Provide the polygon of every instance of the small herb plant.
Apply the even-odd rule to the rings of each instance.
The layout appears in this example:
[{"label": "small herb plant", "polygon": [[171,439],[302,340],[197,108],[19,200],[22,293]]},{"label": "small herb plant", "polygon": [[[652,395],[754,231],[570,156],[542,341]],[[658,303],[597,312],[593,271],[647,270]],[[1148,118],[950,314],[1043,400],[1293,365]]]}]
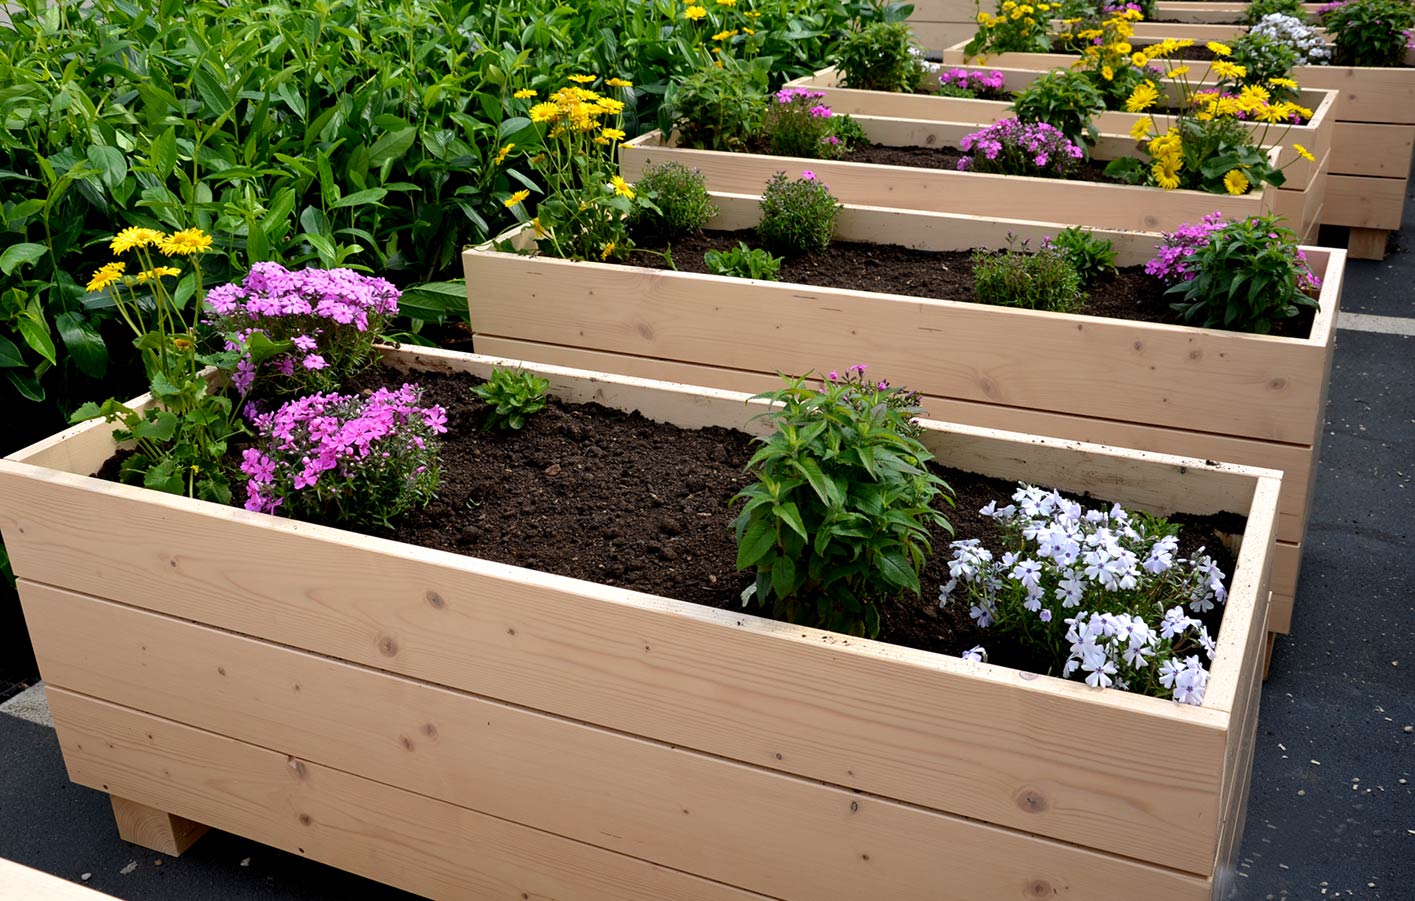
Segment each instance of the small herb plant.
[{"label": "small herb plant", "polygon": [[1250,26],[1255,25],[1268,15],[1279,14],[1295,18],[1300,21],[1305,20],[1306,16],[1302,0],[1252,0],[1245,7],[1241,23]]},{"label": "small herb plant", "polygon": [[691,169],[673,161],[648,165],[633,187],[636,192],[652,202],[653,206],[639,205],[631,212],[629,223],[631,233],[644,239],[670,240],[698,233],[718,212],[707,190],[705,177],[699,170]]},{"label": "small herb plant", "polygon": [[1045,123],[1028,123],[1016,118],[1007,118],[964,136],[959,143],[959,148],[967,154],[961,157],[956,165],[959,170],[1052,178],[1066,178],[1076,172],[1084,155],[1081,147],[1069,140],[1060,129]]},{"label": "small herb plant", "polygon": [[[975,539],[952,542],[948,581],[940,591],[940,605],[951,603],[957,594],[979,626],[1012,639],[1051,663],[1051,671],[1065,678],[1082,678],[1091,687],[1113,687],[1193,705],[1202,704],[1209,673],[1203,664],[1214,657],[1215,645],[1202,622],[1189,614],[1207,612],[1226,601],[1223,572],[1201,548],[1188,560],[1179,554],[1178,527],[1161,518],[1127,511],[1121,507],[1084,509],[1080,504],[1030,485],[1021,485],[1004,508],[992,501],[979,512],[1001,524],[1006,551],[997,556]],[[986,652],[979,646],[963,655],[970,659],[985,659]]]},{"label": "small herb plant", "polygon": [[764,120],[763,129],[771,151],[774,155],[809,159],[836,158],[846,149],[839,137],[833,133],[833,111],[821,102],[826,95],[822,92],[802,88],[786,87],[774,94]]},{"label": "small herb plant", "polygon": [[246,509],[270,513],[280,512],[301,520],[389,527],[393,519],[432,500],[439,480],[438,435],[446,432],[446,413],[438,406],[422,406],[420,388],[407,383],[397,390],[381,388],[368,397],[318,393],[289,401],[274,412],[256,417],[258,440],[243,452],[241,471],[248,477]]},{"label": "small herb plant", "polygon": [[1298,95],[1297,89],[1280,86],[1290,80],[1289,76],[1293,67],[1305,61],[1294,46],[1280,39],[1262,34],[1248,33],[1232,43],[1232,62],[1244,70],[1244,76],[1233,81],[1239,85],[1251,85],[1268,86],[1269,93],[1280,99],[1295,99]]},{"label": "small herb plant", "polygon": [[880,625],[879,605],[908,592],[921,592],[919,576],[930,549],[930,529],[951,527],[936,506],[952,499],[949,487],[926,468],[932,456],[920,441],[911,417],[918,413],[916,395],[866,378],[861,364],[841,375],[831,372],[819,389],[808,386],[805,378],[788,378],[783,388],[760,395],[781,406],[764,415],[775,427],[747,464],[756,480],[733,499],[742,506],[733,524],[738,546],[737,569],[756,571],[756,582],[743,593],[743,601],[769,607],[777,618],[849,634],[877,636]]},{"label": "small herb plant", "polygon": [[1115,264],[1117,254],[1112,241],[1096,237],[1090,232],[1078,227],[1072,227],[1060,231],[1051,243],[1062,253],[1079,275],[1083,285],[1093,284],[1105,274],[1117,272]]},{"label": "small herb plant", "polygon": [[995,15],[981,11],[977,14],[978,30],[964,48],[965,55],[984,61],[987,55],[1011,52],[1046,53],[1052,48],[1048,30],[1052,10],[1059,10],[1059,3],[1037,2],[1018,3],[1014,0],[1002,0]]},{"label": "small herb plant", "polygon": [[1009,248],[998,252],[975,250],[972,259],[975,298],[982,303],[1056,312],[1069,312],[1079,308],[1085,299],[1081,276],[1064,251],[1052,243],[1045,244],[1035,252],[1029,252],[1026,240],[1018,247],[1012,247],[1013,241],[1009,236]]},{"label": "small herb plant", "polygon": [[999,100],[1006,98],[1005,75],[1001,71],[979,72],[959,68],[955,68],[939,73],[938,78],[939,87],[937,94],[954,97]]},{"label": "small herb plant", "polygon": [[838,40],[835,49],[835,64],[842,76],[844,86],[853,89],[910,93],[917,88],[924,74],[922,56],[915,47],[908,24],[903,21],[886,22],[878,21],[846,34]]},{"label": "small herb plant", "polygon": [[799,179],[789,180],[782,171],[774,175],[765,186],[760,204],[761,216],[757,229],[758,235],[769,250],[787,257],[823,252],[831,241],[835,221],[842,206],[812,171],[806,170]]},{"label": "small herb plant", "polygon": [[1290,46],[1296,51],[1301,62],[1313,65],[1323,65],[1330,61],[1332,53],[1323,36],[1316,28],[1293,16],[1274,13],[1262,17],[1248,32],[1248,36],[1272,38]]},{"label": "small herb plant", "polygon": [[704,261],[709,271],[716,275],[763,280],[777,280],[782,260],[763,249],[753,249],[740,242],[736,248],[726,251],[709,250],[704,254]]},{"label": "small herb plant", "polygon": [[1093,114],[1105,109],[1105,98],[1084,72],[1071,70],[1055,70],[1036,78],[1029,87],[1016,95],[1011,109],[1022,122],[1045,123],[1056,128],[1072,142],[1094,144],[1100,135],[1092,120]]},{"label": "small herb plant", "polygon": [[761,129],[767,102],[767,83],[770,61],[760,58],[750,61],[726,58],[721,66],[709,65],[693,71],[671,88],[665,98],[665,109],[671,117],[671,127],[679,133],[681,144],[690,148],[735,151],[744,150]]},{"label": "small herb plant", "polygon": [[486,403],[489,408],[482,426],[484,431],[501,430],[520,430],[528,417],[544,409],[547,405],[547,393],[549,381],[523,369],[495,368],[487,381],[473,389],[472,393]]},{"label": "small herb plant", "polygon": [[1267,334],[1276,322],[1295,316],[1304,308],[1315,309],[1319,303],[1307,292],[1316,290],[1321,283],[1307,267],[1305,257],[1291,231],[1278,225],[1277,216],[1262,216],[1232,222],[1208,232],[1207,239],[1186,255],[1184,266],[1190,276],[1171,287],[1168,293],[1181,296],[1172,306],[1189,323],[1203,327]]},{"label": "small herb plant", "polygon": [[1405,0],[1350,0],[1343,5],[1324,14],[1323,21],[1329,33],[1335,35],[1333,61],[1336,65],[1366,67],[1394,67],[1402,64],[1411,40],[1410,31],[1415,28],[1415,6]]}]

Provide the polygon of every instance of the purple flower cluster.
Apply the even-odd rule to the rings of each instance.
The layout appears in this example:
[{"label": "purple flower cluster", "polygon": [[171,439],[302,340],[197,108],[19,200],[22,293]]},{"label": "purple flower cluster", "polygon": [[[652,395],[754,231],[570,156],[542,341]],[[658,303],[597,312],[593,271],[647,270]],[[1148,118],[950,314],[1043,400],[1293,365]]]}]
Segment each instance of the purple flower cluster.
[{"label": "purple flower cluster", "polygon": [[1002,72],[995,70],[985,73],[956,68],[941,73],[937,78],[942,86],[968,90],[980,97],[999,96],[1004,90],[1005,79]]},{"label": "purple flower cluster", "polygon": [[1064,178],[1076,171],[1083,156],[1083,151],[1059,130],[1047,123],[1025,123],[1015,118],[1009,118],[967,135],[959,142],[959,149],[973,155],[961,157],[957,164],[959,170],[1056,178]]},{"label": "purple flower cluster", "polygon": [[1103,6],[1102,11],[1102,15],[1106,17],[1112,16],[1118,13],[1124,13],[1128,11],[1138,12],[1143,14],[1144,10],[1139,4],[1131,2],[1125,2],[1123,3],[1108,3]]},{"label": "purple flower cluster", "polygon": [[241,471],[248,477],[246,509],[270,514],[280,509],[296,518],[386,524],[390,519],[432,498],[437,482],[438,443],[435,436],[447,432],[445,411],[439,406],[421,406],[422,389],[409,383],[394,391],[383,387],[367,398],[334,393],[309,395],[287,402],[274,412],[258,415],[254,422],[259,437],[255,446],[244,450]]},{"label": "purple flower cluster", "polygon": [[836,158],[845,150],[841,141],[833,132],[833,111],[821,102],[826,95],[822,92],[801,88],[787,87],[778,91],[765,119],[764,128],[775,155],[808,158]]},{"label": "purple flower cluster", "polygon": [[1322,17],[1342,7],[1346,4],[1346,0],[1335,0],[1324,4],[1317,9],[1316,14],[1318,18]]},{"label": "purple flower cluster", "polygon": [[[255,263],[241,284],[226,284],[213,288],[206,297],[211,313],[207,322],[227,336],[227,349],[242,354],[232,377],[233,386],[243,395],[248,394],[260,377],[284,376],[287,381],[272,386],[273,394],[333,387],[372,358],[372,349],[388,319],[398,311],[399,290],[384,279],[364,276],[347,269],[291,271],[273,262]],[[283,346],[280,352],[268,358],[250,353],[251,337],[257,334]]]},{"label": "purple flower cluster", "polygon": [[1222,213],[1215,212],[1204,216],[1200,224],[1183,224],[1174,232],[1164,234],[1160,243],[1156,245],[1157,255],[1145,264],[1145,273],[1160,279],[1170,286],[1190,280],[1197,274],[1187,264],[1189,257],[1199,249],[1208,245],[1212,234],[1226,226]]},{"label": "purple flower cluster", "polygon": [[[774,98],[777,104],[790,104],[794,102],[810,102],[823,100],[826,96],[824,92],[794,87],[785,87],[776,92]],[[818,109],[825,110],[824,116],[827,117],[831,114],[829,108],[819,104],[813,104],[813,110]]]}]

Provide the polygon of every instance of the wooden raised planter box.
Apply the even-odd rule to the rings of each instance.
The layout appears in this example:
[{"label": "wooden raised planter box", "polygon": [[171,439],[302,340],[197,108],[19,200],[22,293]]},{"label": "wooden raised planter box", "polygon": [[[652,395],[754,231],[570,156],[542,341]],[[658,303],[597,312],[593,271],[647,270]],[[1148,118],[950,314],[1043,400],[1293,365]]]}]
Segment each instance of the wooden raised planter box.
[{"label": "wooden raised planter box", "polygon": [[[1335,122],[1336,92],[1304,90],[1300,100],[1315,113],[1308,123],[1288,129],[1269,129],[1255,122],[1248,130],[1258,139],[1268,130],[1274,136],[1280,135],[1283,146],[1277,165],[1283,166],[1287,179],[1277,194],[1274,209],[1306,243],[1315,243],[1327,187],[1327,169]],[[838,114],[922,123],[978,123],[980,127],[1012,116],[1011,102],[860,90],[841,87],[838,71],[832,67],[790,82],[790,86],[808,88],[826,94],[824,102]],[[1105,111],[1093,119],[1102,136],[1101,153],[1134,154],[1136,142],[1129,137],[1132,128],[1143,115],[1119,111]],[[987,66],[964,66],[972,72],[1003,71],[1007,90],[1021,91],[1044,73],[1030,70],[997,70]],[[1315,162],[1307,162],[1291,147],[1300,144],[1315,156]],[[1178,89],[1172,84],[1166,86],[1177,99]],[[925,81],[937,77],[931,73]]]},{"label": "wooden raised planter box", "polygon": [[[779,371],[806,372],[824,360],[868,361],[889,379],[921,392],[931,414],[943,420],[1278,469],[1285,472],[1273,577],[1274,599],[1268,629],[1286,634],[1290,626],[1319,451],[1344,267],[1345,251],[1308,247],[1309,262],[1324,282],[1310,338],[1295,339],[826,288],[501,253],[482,247],[463,254],[477,352],[750,392],[771,388]],[[943,214],[924,214],[851,206],[840,213],[836,238],[940,250],[1004,246],[1008,233],[1038,243],[1064,226]],[[720,213],[712,229],[750,229],[759,219],[754,197],[714,195]],[[1153,256],[1156,235],[1112,233],[1121,265],[1139,265]],[[523,248],[533,244],[524,229],[514,239]]]},{"label": "wooden raised planter box", "polygon": [[[1152,187],[786,157],[682,148],[655,130],[620,146],[620,164],[625,178],[634,182],[650,164],[674,161],[703,172],[711,191],[758,195],[774,173],[783,172],[794,179],[809,169],[828,185],[832,193],[844,203],[913,210],[966,213],[988,218],[1037,219],[1093,227],[1146,231],[1167,231],[1216,211],[1235,219],[1274,211],[1279,192],[1269,184],[1240,197],[1187,190],[1166,191]],[[861,116],[857,120],[873,142],[894,146],[954,146],[967,134],[979,129],[979,124],[909,120]],[[1105,139],[1092,155],[1101,161],[1135,153],[1133,140]],[[1281,147],[1269,151],[1277,160]]]},{"label": "wooden raised planter box", "polygon": [[[1326,192],[1320,223],[1351,228],[1348,248],[1355,259],[1383,259],[1389,233],[1400,229],[1415,146],[1415,68],[1298,66],[1292,76],[1305,89],[1336,91],[1335,126],[1332,132]],[[1079,58],[1071,54],[1025,54],[1005,53],[987,58],[1001,68],[1042,72],[1072,65]],[[1188,36],[1200,41],[1230,37],[1243,29],[1225,25],[1206,38],[1200,34],[1207,27],[1143,22],[1137,24],[1136,39]],[[964,41],[944,50],[944,63],[954,65],[965,63]]]},{"label": "wooden raised planter box", "polygon": [[[200,822],[433,897],[625,901],[874,898],[949,901],[1063,895],[1095,901],[1219,899],[1241,835],[1251,766],[1279,482],[1274,472],[929,422],[923,440],[949,466],[1059,487],[1161,513],[1234,511],[1247,517],[1204,706],[1195,707],[843,636],[97,480],[88,476],[114,449],[106,424],[84,424],[0,461],[0,525],[16,571],[71,779],[112,795],[171,839],[188,835]],[[760,432],[762,404],[742,394],[528,364],[551,381],[554,396],[630,410],[687,427],[720,426]],[[488,372],[510,362],[443,351],[388,351],[396,368]]]}]

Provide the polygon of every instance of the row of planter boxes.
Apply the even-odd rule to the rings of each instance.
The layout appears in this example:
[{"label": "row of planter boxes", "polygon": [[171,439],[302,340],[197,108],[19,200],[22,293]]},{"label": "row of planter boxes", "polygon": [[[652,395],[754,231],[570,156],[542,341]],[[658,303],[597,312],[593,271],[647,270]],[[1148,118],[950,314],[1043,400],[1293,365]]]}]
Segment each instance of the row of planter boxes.
[{"label": "row of planter boxes", "polygon": [[[895,122],[894,127],[865,127],[877,144],[901,140],[912,143],[943,140],[963,126],[944,128],[949,123],[977,123],[971,130],[1011,116],[1010,102],[930,95],[864,91],[841,87],[839,73],[832,67],[789,83],[826,94],[824,103],[837,113],[849,114],[862,122]],[[1287,180],[1274,197],[1272,210],[1285,218],[1305,243],[1315,243],[1328,187],[1327,175],[1336,120],[1337,94],[1333,91],[1304,90],[1298,99],[1315,113],[1307,124],[1292,127],[1252,124],[1249,131],[1259,140],[1269,133],[1282,142],[1276,164],[1283,167]],[[1097,159],[1136,154],[1136,142],[1128,136],[1142,114],[1106,111],[1094,119],[1102,138],[1096,148]],[[1007,91],[1021,91],[1044,73],[1039,71],[978,66],[958,66],[969,71],[983,72],[1002,71]],[[1306,161],[1291,146],[1299,143],[1315,157],[1315,162]],[[1173,98],[1177,100],[1177,85],[1166,86]],[[933,130],[922,123],[934,124]]]},{"label": "row of planter boxes", "polygon": [[[1335,127],[1331,133],[1327,185],[1319,222],[1351,228],[1349,248],[1354,258],[1383,259],[1390,232],[1400,229],[1415,140],[1415,68],[1365,68],[1334,66],[1298,66],[1292,76],[1303,88],[1338,92],[1334,109]],[[1136,25],[1135,41],[1188,36],[1198,41],[1230,39],[1241,30],[1238,26],[1185,25],[1141,22]],[[1006,53],[987,57],[988,68],[1041,72],[1071,66],[1079,57],[1069,54]],[[942,51],[945,65],[966,65],[969,61],[962,41]]]},{"label": "row of planter boxes", "polygon": [[[436,898],[679,899],[975,899],[1064,895],[1095,901],[1222,898],[1242,827],[1250,774],[1280,487],[1276,472],[926,421],[924,442],[951,467],[1046,484],[1161,513],[1231,511],[1247,517],[1205,701],[1202,708],[856,639],[100,480],[88,475],[115,451],[110,426],[93,421],[0,461],[0,514],[71,778],[112,795],[133,840],[177,851],[206,824]],[[760,430],[763,404],[742,394],[527,363],[565,401],[599,403],[683,426]],[[407,371],[459,371],[484,376],[509,361],[441,351],[386,351],[386,365]],[[641,285],[658,276],[623,269]]]},{"label": "row of planter boxes", "polygon": [[[1281,469],[1285,474],[1273,574],[1274,599],[1268,629],[1289,632],[1319,451],[1346,252],[1309,246],[1311,268],[1323,279],[1319,311],[1308,338],[1296,339],[999,307],[624,266],[529,257],[483,247],[463,255],[478,352],[746,391],[771,387],[777,371],[804,372],[826,359],[866,359],[892,380],[922,392],[930,414],[948,421]],[[850,204],[837,220],[837,238],[939,251],[1005,246],[1008,234],[1038,243],[1063,226],[1003,219],[892,210]],[[757,197],[718,194],[715,230],[753,228],[759,217]],[[1105,232],[1119,252],[1118,265],[1141,265],[1154,253],[1155,235]],[[524,229],[513,238],[524,249],[534,245]]]}]

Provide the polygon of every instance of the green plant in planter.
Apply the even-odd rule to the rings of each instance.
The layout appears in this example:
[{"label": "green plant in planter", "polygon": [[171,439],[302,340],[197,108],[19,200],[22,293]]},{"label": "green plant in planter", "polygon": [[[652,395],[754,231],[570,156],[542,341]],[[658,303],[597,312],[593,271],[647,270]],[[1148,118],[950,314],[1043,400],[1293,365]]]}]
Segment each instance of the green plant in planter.
[{"label": "green plant in planter", "polygon": [[975,296],[978,301],[987,304],[1057,312],[1068,312],[1079,308],[1085,299],[1081,277],[1066,252],[1054,244],[1046,243],[1035,252],[1030,252],[1025,240],[1015,248],[1013,238],[1009,235],[1009,248],[1001,251],[975,250],[972,257]]},{"label": "green plant in planter", "polygon": [[1325,14],[1324,23],[1329,33],[1335,35],[1333,61],[1335,65],[1366,67],[1392,67],[1401,65],[1408,49],[1408,31],[1415,27],[1415,6],[1404,0],[1350,0],[1343,5]]},{"label": "green plant in planter", "polygon": [[1241,22],[1245,25],[1254,25],[1261,21],[1265,16],[1272,14],[1280,14],[1290,16],[1305,22],[1306,15],[1302,0],[1252,0],[1245,7]]},{"label": "green plant in planter", "polygon": [[1051,242],[1066,258],[1080,277],[1082,284],[1091,284],[1107,273],[1117,272],[1115,264],[1117,254],[1112,241],[1096,237],[1090,232],[1078,227],[1072,227],[1061,231]]},{"label": "green plant in planter", "polygon": [[629,226],[632,234],[647,238],[654,237],[667,240],[698,233],[718,212],[707,190],[705,177],[700,170],[691,169],[673,161],[648,165],[641,176],[634,184],[634,190],[653,203],[653,207],[639,205],[630,213]]},{"label": "green plant in planter", "polygon": [[544,409],[547,405],[548,380],[522,369],[495,368],[487,381],[473,389],[472,393],[490,406],[482,427],[484,431],[499,430],[518,430],[523,428],[528,417]]},{"label": "green plant in planter", "polygon": [[979,26],[974,36],[964,47],[966,57],[979,57],[980,63],[987,55],[1011,52],[1045,53],[1050,51],[1049,23],[1052,13],[1059,11],[1059,3],[1039,2],[1018,2],[1014,0],[999,0],[996,15],[979,11],[976,17]]},{"label": "green plant in planter", "polygon": [[717,275],[762,280],[777,280],[782,260],[763,249],[753,249],[740,242],[737,247],[727,251],[709,250],[704,255],[705,263],[710,272]]},{"label": "green plant in planter", "polygon": [[1232,63],[1240,67],[1245,74],[1240,78],[1232,80],[1238,85],[1255,85],[1264,87],[1274,100],[1294,100],[1300,95],[1298,90],[1288,86],[1292,69],[1302,61],[1299,51],[1289,43],[1270,36],[1259,34],[1246,34],[1232,43]]},{"label": "green plant in planter", "polygon": [[857,89],[909,93],[915,90],[924,74],[923,57],[914,44],[908,24],[902,21],[872,23],[857,31],[850,32],[839,39],[835,49],[835,63],[845,87]]},{"label": "green plant in planter", "polygon": [[1094,113],[1105,109],[1105,98],[1086,73],[1079,71],[1057,69],[1041,76],[1025,89],[1017,94],[1011,108],[1021,121],[1046,123],[1061,131],[1067,138],[1078,144],[1094,144],[1099,137],[1099,133],[1092,120]]},{"label": "green plant in planter", "polygon": [[[1267,334],[1276,322],[1298,315],[1302,308],[1317,309],[1318,301],[1307,292],[1318,289],[1321,281],[1309,270],[1294,233],[1278,224],[1278,217],[1271,215],[1236,221],[1214,228],[1181,260],[1185,278],[1167,291],[1181,296],[1172,306],[1187,322],[1198,326]],[[1162,256],[1166,245],[1160,244]]]},{"label": "green plant in planter", "polygon": [[689,148],[735,151],[743,150],[760,131],[767,106],[767,92],[771,59],[758,57],[749,61],[727,57],[719,60],[722,65],[707,65],[695,70],[670,87],[665,97],[665,106],[682,145]]},{"label": "green plant in planter", "polygon": [[762,213],[756,232],[768,249],[789,257],[822,252],[830,245],[835,221],[842,206],[812,171],[806,170],[798,180],[788,180],[784,172],[776,173],[766,184],[760,204]]},{"label": "green plant in planter", "polygon": [[926,468],[932,456],[919,440],[918,428],[910,419],[918,413],[916,394],[865,379],[863,364],[842,375],[832,371],[819,389],[809,387],[805,378],[785,378],[785,387],[759,395],[781,405],[763,416],[776,427],[747,463],[756,480],[733,499],[742,506],[733,524],[738,546],[737,569],[756,571],[755,583],[743,594],[743,601],[770,607],[774,615],[788,621],[856,635],[877,636],[880,625],[879,605],[907,592],[920,593],[919,575],[930,550],[930,529],[951,527],[936,505],[951,501],[951,489]]}]

